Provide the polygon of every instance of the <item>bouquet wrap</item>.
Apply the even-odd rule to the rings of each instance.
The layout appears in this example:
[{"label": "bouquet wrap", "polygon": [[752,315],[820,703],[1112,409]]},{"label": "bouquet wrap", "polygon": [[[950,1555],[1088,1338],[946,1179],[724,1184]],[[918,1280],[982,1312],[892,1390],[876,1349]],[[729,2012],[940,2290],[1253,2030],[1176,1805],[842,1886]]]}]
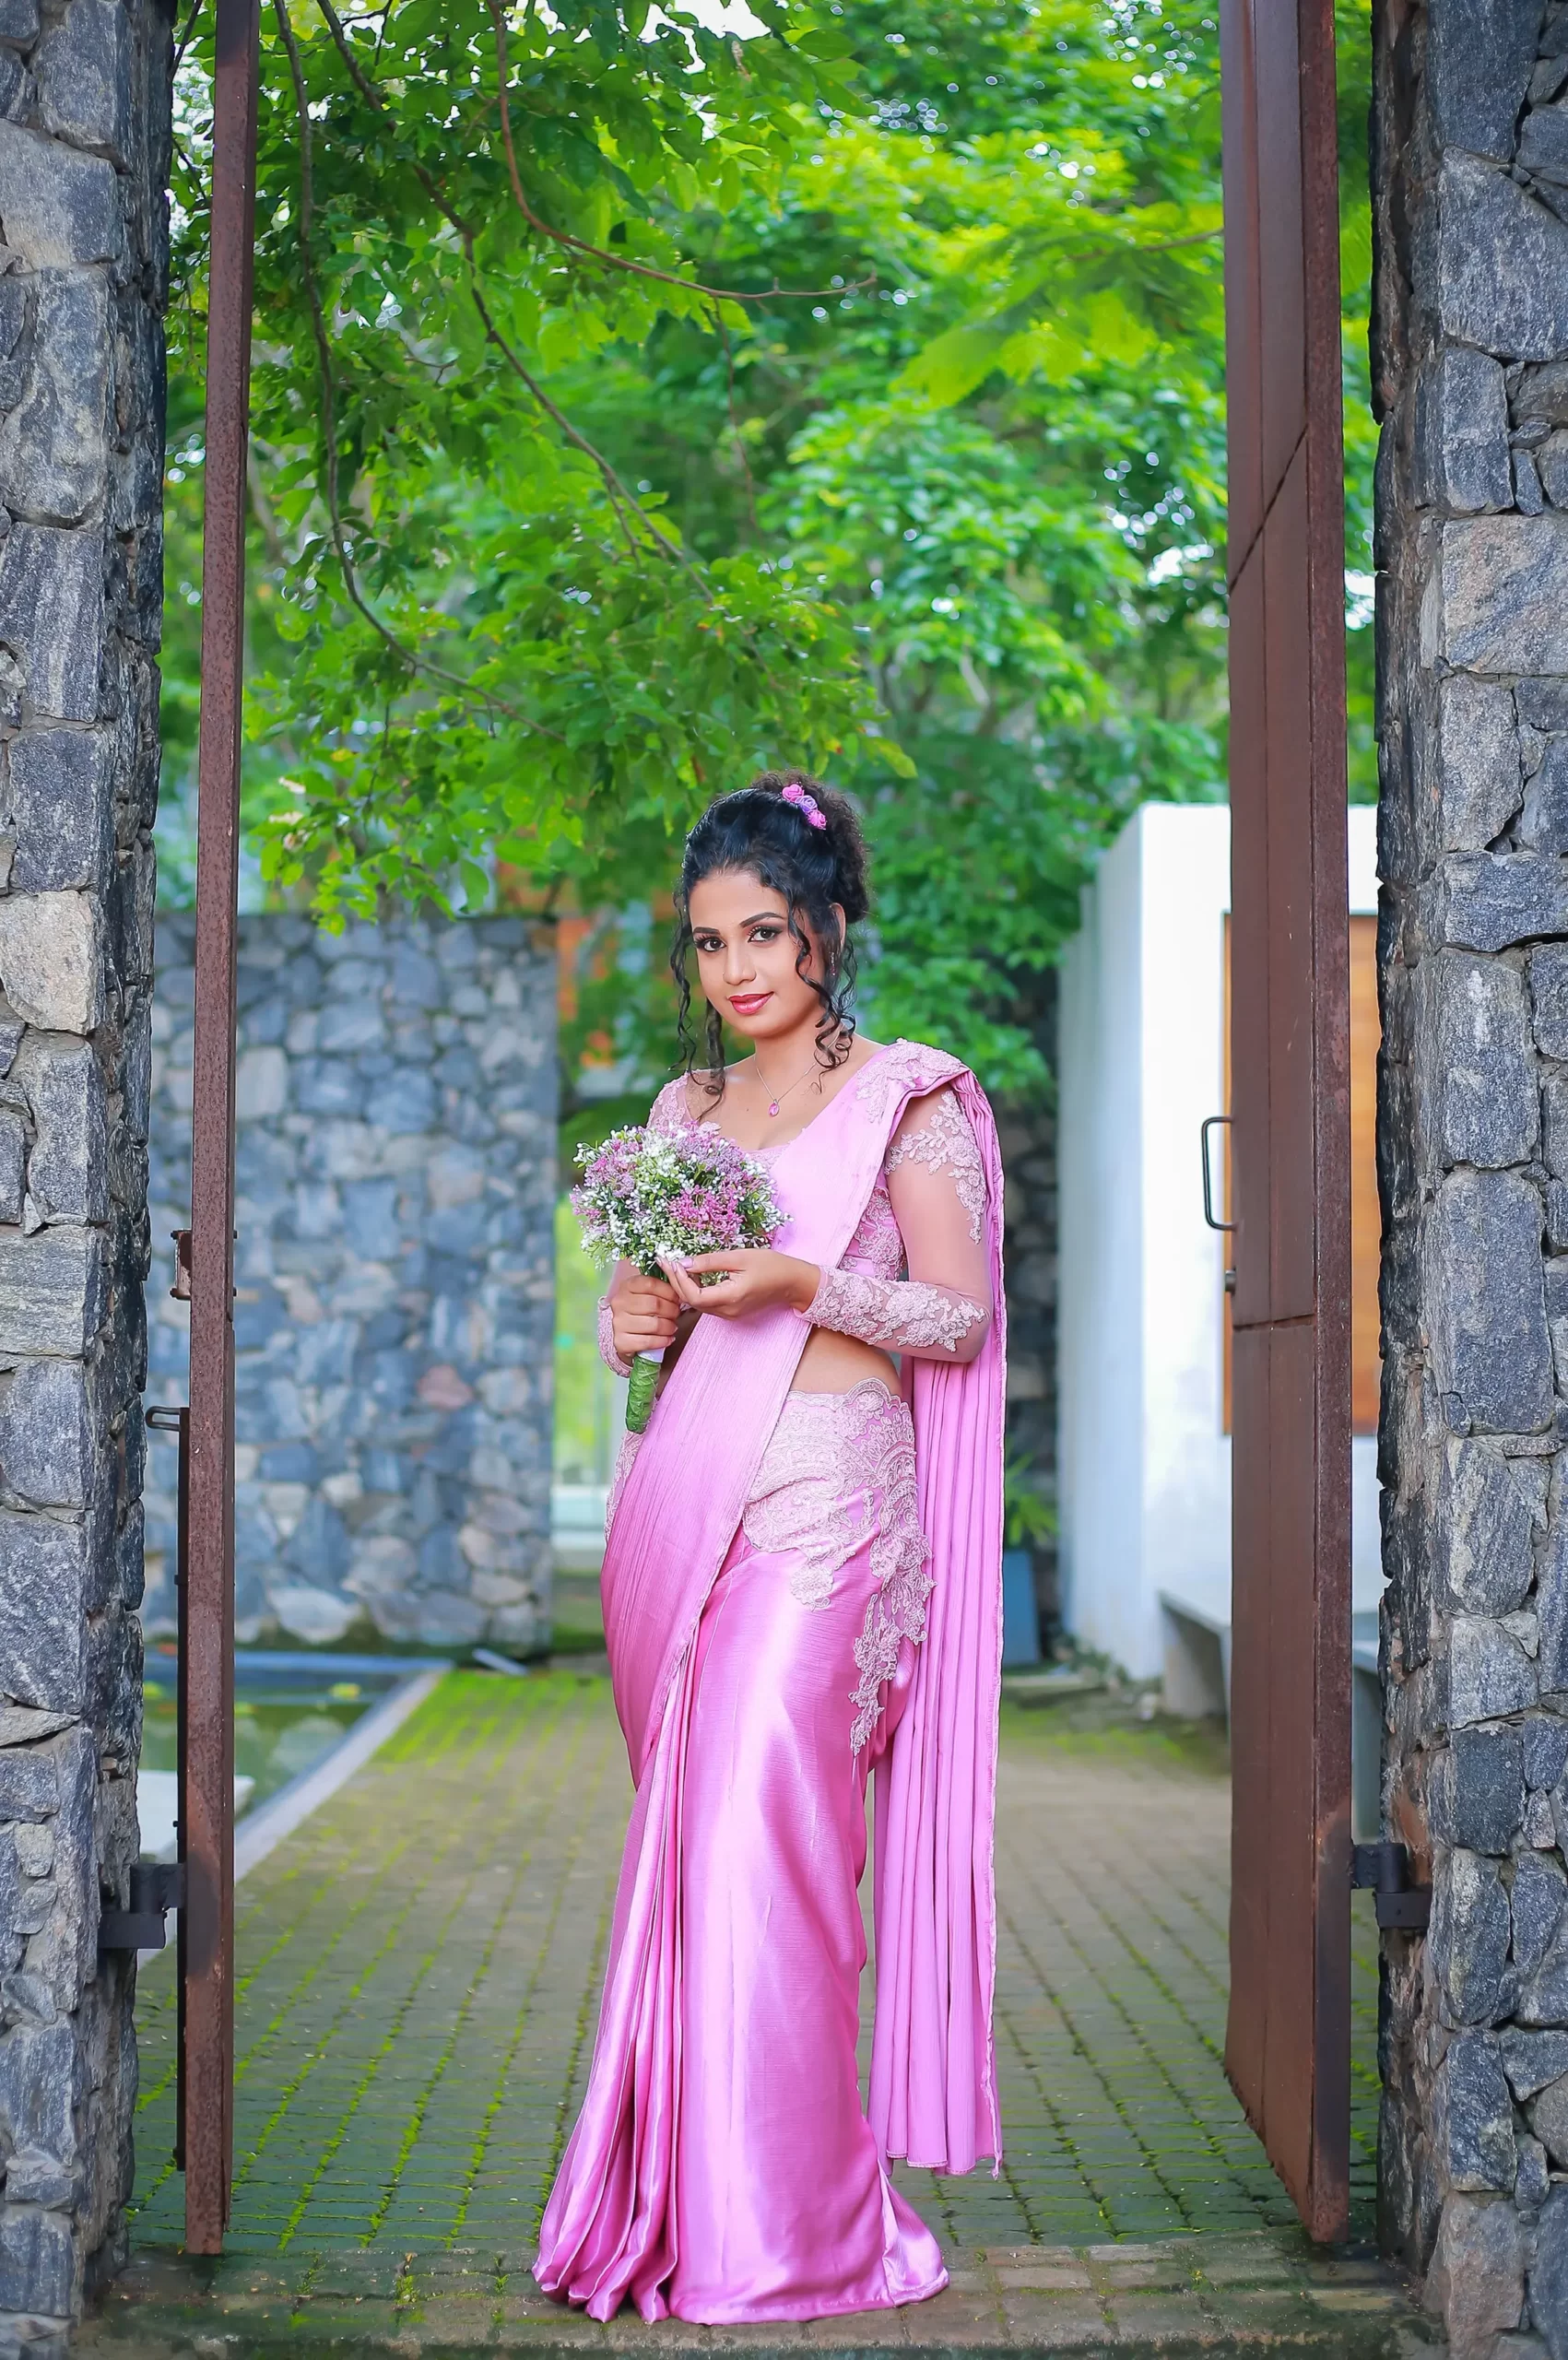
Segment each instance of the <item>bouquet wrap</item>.
[{"label": "bouquet wrap", "polygon": [[[614,1131],[595,1149],[579,1148],[575,1160],[583,1174],[571,1198],[588,1253],[604,1265],[625,1259],[651,1279],[664,1276],[660,1261],[769,1245],[784,1221],[763,1163],[709,1126],[676,1138],[638,1126]],[[658,1355],[638,1354],[632,1362],[627,1408],[628,1429],[641,1434],[648,1422],[656,1388]],[[702,1283],[717,1282],[717,1273],[703,1275]]]}]

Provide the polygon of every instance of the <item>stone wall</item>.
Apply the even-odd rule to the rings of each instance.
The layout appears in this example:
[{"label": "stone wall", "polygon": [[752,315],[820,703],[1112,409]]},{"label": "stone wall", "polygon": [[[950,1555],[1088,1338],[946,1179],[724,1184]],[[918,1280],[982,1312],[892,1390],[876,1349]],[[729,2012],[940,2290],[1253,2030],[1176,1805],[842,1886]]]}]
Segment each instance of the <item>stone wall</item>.
[{"label": "stone wall", "polygon": [[74,0],[65,7],[12,0],[0,12],[0,2344],[55,2345],[91,2280],[124,2256],[136,2071],[130,2021],[134,1960],[97,1952],[100,1906],[128,1899],[140,1722],[141,1480],[149,996],[159,622],[169,22],[148,0]]},{"label": "stone wall", "polygon": [[[324,1644],[378,1634],[390,1642],[454,1646],[477,1641],[522,1652],[548,1642],[556,1096],[554,949],[549,931],[515,917],[446,922],[400,915],[330,937],[293,915],[242,918],[240,928],[237,1191],[237,1630],[240,1637]],[[151,1207],[161,1269],[172,1268],[165,1241],[188,1216],[194,920],[160,916],[154,1026]],[[146,1627],[171,1629],[175,1452],[157,1443],[147,1466]],[[169,1299],[167,1280],[154,1291],[150,1398],[186,1398],[186,1306]]]},{"label": "stone wall", "polygon": [[1384,420],[1378,474],[1383,1053],[1379,1088],[1385,1361],[1380,1454],[1385,1493],[1386,1830],[1412,1846],[1435,1891],[1430,1938],[1385,1939],[1383,2193],[1385,2237],[1422,2271],[1459,2360],[1492,2354],[1496,2332],[1533,2323],[1556,2360],[1568,2351],[1568,9],[1534,0],[1436,0],[1379,9],[1373,162],[1378,263],[1373,374]]}]

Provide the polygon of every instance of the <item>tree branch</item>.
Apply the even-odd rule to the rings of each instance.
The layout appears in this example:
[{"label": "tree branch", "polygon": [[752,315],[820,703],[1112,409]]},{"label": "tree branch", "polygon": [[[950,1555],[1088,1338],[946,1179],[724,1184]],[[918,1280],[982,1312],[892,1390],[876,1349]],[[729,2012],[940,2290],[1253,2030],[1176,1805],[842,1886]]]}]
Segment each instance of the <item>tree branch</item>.
[{"label": "tree branch", "polygon": [[301,60],[288,13],[287,0],[274,0],[274,12],[289,65],[299,128],[301,199],[300,241],[301,269],[322,379],[324,452],[324,478],[331,536],[348,598],[378,636],[410,673],[438,679],[532,731],[564,744],[558,733],[406,645],[378,617],[360,589],[344,530],[337,482],[336,389],[328,335],[310,245],[313,204],[311,123]]},{"label": "tree branch", "polygon": [[563,246],[616,269],[703,296],[716,301],[732,301],[741,303],[760,303],[781,300],[818,301],[875,286],[875,275],[838,289],[785,289],[776,280],[771,289],[748,291],[716,288],[600,248],[550,225],[533,209],[525,195],[516,160],[508,100],[509,71],[504,10],[501,0],[487,0],[496,33],[500,120],[510,180],[515,202],[526,220],[540,234]]}]

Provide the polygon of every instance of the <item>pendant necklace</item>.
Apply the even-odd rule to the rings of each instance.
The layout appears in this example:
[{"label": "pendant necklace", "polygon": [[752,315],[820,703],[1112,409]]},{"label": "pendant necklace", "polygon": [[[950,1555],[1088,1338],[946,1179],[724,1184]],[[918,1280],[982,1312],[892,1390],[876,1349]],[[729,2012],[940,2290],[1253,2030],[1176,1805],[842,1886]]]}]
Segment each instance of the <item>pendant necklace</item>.
[{"label": "pendant necklace", "polygon": [[[816,1068],[815,1063],[782,1092],[771,1097],[767,1110],[769,1117],[777,1117],[783,1100],[809,1077]],[[767,1089],[766,1079],[761,1071],[760,1061],[756,1061],[759,1074]]]}]

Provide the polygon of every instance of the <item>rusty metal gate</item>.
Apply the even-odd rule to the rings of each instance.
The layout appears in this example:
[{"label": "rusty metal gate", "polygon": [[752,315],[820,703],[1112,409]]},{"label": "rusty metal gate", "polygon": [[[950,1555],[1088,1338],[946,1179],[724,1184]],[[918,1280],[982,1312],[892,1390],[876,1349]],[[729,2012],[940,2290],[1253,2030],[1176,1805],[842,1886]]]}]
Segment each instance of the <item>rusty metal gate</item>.
[{"label": "rusty metal gate", "polygon": [[1228,389],[1232,990],[1231,1034],[1234,1236],[1232,1984],[1226,2048],[1227,2072],[1311,2234],[1331,2239],[1348,2229],[1350,1888],[1350,1279],[1349,1040],[1340,323],[1333,0],[1223,0],[1221,14]]},{"label": "rusty metal gate", "polygon": [[178,1415],[181,1451],[179,1843],[183,1894],[179,1940],[180,2041],[177,2157],[185,2171],[185,2248],[199,2255],[220,2252],[230,2208],[232,2146],[233,2027],[234,1118],[235,987],[249,392],[260,0],[218,0],[207,335],[191,1231],[181,1242],[174,1292],[190,1295],[190,1408]]}]

